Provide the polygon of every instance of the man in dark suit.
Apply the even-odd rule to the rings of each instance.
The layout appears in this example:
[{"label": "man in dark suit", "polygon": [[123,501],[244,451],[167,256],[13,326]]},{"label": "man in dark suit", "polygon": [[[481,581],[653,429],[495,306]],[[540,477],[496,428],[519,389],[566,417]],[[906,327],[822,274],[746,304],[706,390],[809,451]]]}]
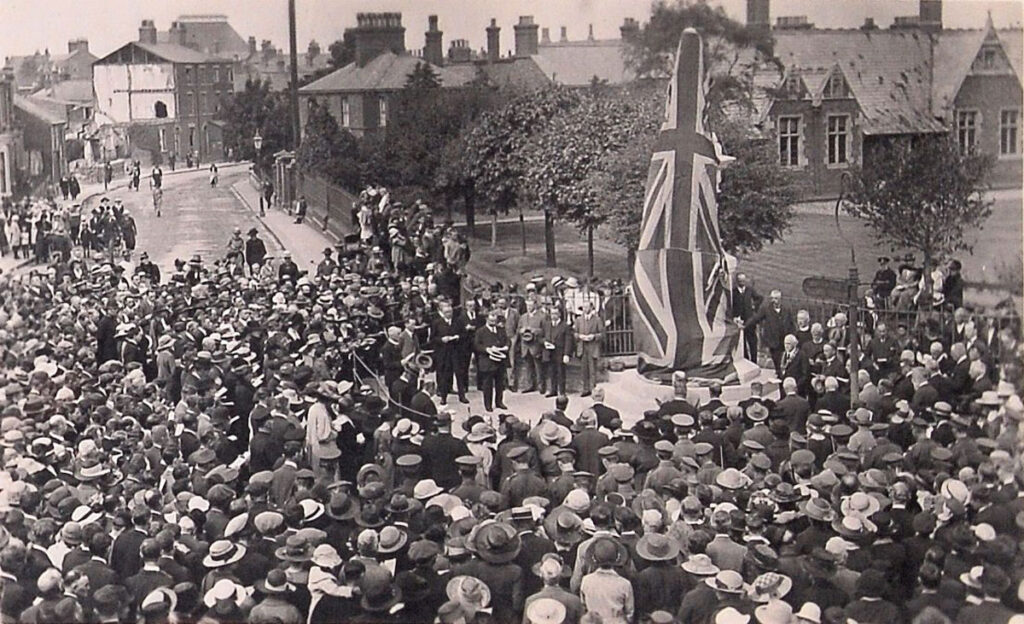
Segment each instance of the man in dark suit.
[{"label": "man in dark suit", "polygon": [[810,365],[805,354],[799,348],[798,340],[795,335],[789,334],[784,339],[784,351],[780,364],[782,378],[792,378],[796,381],[798,390],[804,397],[809,396],[810,384]]},{"label": "man in dark suit", "polygon": [[573,335],[572,330],[564,320],[560,309],[553,306],[543,325],[542,343],[546,382],[548,397],[566,394],[566,368],[570,355],[573,351]]},{"label": "man in dark suit", "polygon": [[507,409],[502,400],[506,370],[509,361],[510,347],[506,331],[499,323],[499,311],[492,310],[488,313],[486,325],[477,330],[474,339],[474,350],[477,360],[477,366],[485,410],[489,412],[495,407],[502,409]]},{"label": "man in dark suit", "polygon": [[[461,337],[456,343],[456,363],[454,373],[457,387],[463,389],[463,393],[469,388],[469,369],[474,350],[474,341],[476,332],[483,324],[485,320],[477,309],[476,301],[469,297],[463,304],[463,310],[455,318],[455,324],[459,329]],[[467,403],[460,396],[460,402]]]},{"label": "man in dark suit", "polygon": [[[555,552],[555,545],[552,540],[537,534],[534,518],[529,507],[519,507],[511,510],[511,519],[521,541],[521,548],[513,563],[521,567],[524,571],[533,569],[534,565],[540,562],[545,554]],[[541,589],[543,583],[535,573],[524,576],[524,595],[530,595]]]},{"label": "man in dark suit", "polygon": [[621,419],[619,412],[603,403],[605,398],[603,387],[596,387],[592,392],[593,405],[591,407],[597,415],[598,426],[610,429],[612,421],[616,419]]},{"label": "man in dark suit", "polygon": [[[763,302],[763,298],[753,287],[748,285],[748,279],[745,273],[737,273],[732,295],[732,308],[731,317],[740,321],[745,327],[757,313]],[[744,355],[748,360],[756,362],[758,341],[756,331],[752,325],[749,330],[744,331]]]},{"label": "man in dark suit", "polygon": [[137,573],[142,567],[142,561],[140,553],[140,548],[143,542],[148,536],[144,529],[148,524],[150,516],[149,510],[145,508],[139,508],[132,512],[133,527],[120,534],[114,541],[111,548],[110,561],[111,568],[117,573],[119,578],[125,579]]},{"label": "man in dark suit", "polygon": [[752,331],[756,325],[761,324],[761,340],[768,349],[777,375],[782,377],[781,361],[784,348],[783,341],[786,336],[795,332],[795,321],[792,311],[782,305],[782,296],[780,290],[772,290],[769,296],[769,300],[764,302],[748,323],[744,323],[743,327],[744,331],[749,327]]},{"label": "man in dark suit", "polygon": [[785,420],[789,426],[790,431],[804,433],[807,419],[810,413],[810,406],[807,400],[797,393],[798,388],[797,383],[791,376],[783,379],[782,390],[786,396],[774,405],[773,416]]},{"label": "man in dark suit", "polygon": [[890,266],[891,259],[886,256],[882,256],[877,259],[880,267],[875,274],[872,283],[872,288],[879,300],[880,307],[884,308],[888,308],[888,300],[896,284],[897,278],[895,271]]},{"label": "man in dark suit", "polygon": [[970,366],[966,348],[963,344],[958,342],[953,344],[950,350],[950,354],[954,364],[949,374],[949,382],[954,396],[959,396],[969,391],[971,387],[971,379],[969,370]]},{"label": "man in dark suit", "polygon": [[451,414],[445,410],[437,415],[437,432],[425,436],[421,446],[421,453],[423,464],[423,474],[431,476],[440,487],[450,489],[458,486],[461,480],[456,459],[471,454],[465,442],[451,435]]},{"label": "man in dark suit", "polygon": [[[452,380],[457,367],[459,345],[463,333],[462,329],[456,323],[452,306],[449,302],[441,302],[438,306],[439,314],[431,326],[431,342],[433,346],[433,357],[437,386],[437,391],[441,405],[447,405],[447,397],[452,389]],[[465,379],[460,376],[456,378],[459,402],[468,403],[466,396]]]},{"label": "man in dark suit", "polygon": [[386,387],[390,390],[391,386],[403,372],[403,367],[400,342],[401,329],[397,327],[389,327],[387,331],[387,339],[381,348],[380,355],[383,375]]}]

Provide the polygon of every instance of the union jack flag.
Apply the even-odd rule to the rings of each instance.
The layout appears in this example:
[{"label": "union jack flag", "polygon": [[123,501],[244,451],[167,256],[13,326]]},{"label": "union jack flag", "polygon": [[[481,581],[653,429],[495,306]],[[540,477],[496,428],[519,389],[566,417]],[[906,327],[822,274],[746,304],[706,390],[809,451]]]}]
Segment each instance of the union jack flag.
[{"label": "union jack flag", "polygon": [[736,260],[724,250],[719,232],[716,197],[719,168],[732,159],[723,155],[715,136],[705,128],[705,87],[701,37],[693,28],[684,30],[675,59],[675,72],[669,84],[665,118],[652,157],[647,181],[640,238],[633,275],[632,300],[635,313],[634,332],[642,372],[670,369],[684,370],[696,377],[724,377],[733,371],[732,363],[739,343],[739,329],[730,321],[731,277]]}]

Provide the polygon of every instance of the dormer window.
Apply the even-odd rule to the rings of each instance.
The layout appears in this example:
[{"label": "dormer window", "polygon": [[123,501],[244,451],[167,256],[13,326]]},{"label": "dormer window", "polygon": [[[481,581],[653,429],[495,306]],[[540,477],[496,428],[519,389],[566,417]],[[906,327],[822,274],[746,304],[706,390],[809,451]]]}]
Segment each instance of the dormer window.
[{"label": "dormer window", "polygon": [[981,69],[994,69],[996,66],[996,50],[993,48],[983,48],[979,56],[979,64]]},{"label": "dormer window", "polygon": [[825,86],[823,94],[825,99],[837,99],[849,97],[848,89],[845,81],[841,73],[835,71],[829,78]]},{"label": "dormer window", "polygon": [[802,90],[801,85],[801,81],[799,76],[794,75],[786,78],[783,87],[784,92],[787,97],[791,99],[796,99],[800,98]]}]

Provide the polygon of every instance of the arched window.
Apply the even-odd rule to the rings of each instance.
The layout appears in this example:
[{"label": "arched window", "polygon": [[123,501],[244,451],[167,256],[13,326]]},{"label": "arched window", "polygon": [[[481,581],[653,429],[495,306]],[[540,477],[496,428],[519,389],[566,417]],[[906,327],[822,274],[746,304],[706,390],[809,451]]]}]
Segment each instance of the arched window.
[{"label": "arched window", "polygon": [[154,104],[155,116],[157,118],[165,118],[168,116],[166,104],[162,101],[156,101],[155,106]]}]

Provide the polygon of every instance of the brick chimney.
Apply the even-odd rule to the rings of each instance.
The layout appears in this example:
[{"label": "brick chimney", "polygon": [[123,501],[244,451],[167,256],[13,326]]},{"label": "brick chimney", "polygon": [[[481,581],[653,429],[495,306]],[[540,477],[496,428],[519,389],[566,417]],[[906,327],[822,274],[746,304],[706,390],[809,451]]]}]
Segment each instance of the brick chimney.
[{"label": "brick chimney", "polygon": [[442,65],[444,60],[442,39],[444,33],[438,29],[438,15],[428,15],[428,29],[425,34],[425,44],[423,52],[423,56],[425,61],[434,65],[438,66]]},{"label": "brick chimney", "polygon": [[404,40],[404,34],[405,30],[401,23],[402,13],[357,13],[357,26],[353,30],[355,38],[355,49],[356,63],[361,67],[383,52],[390,51],[396,54],[404,54],[406,50]]},{"label": "brick chimney", "polygon": [[565,26],[561,26],[560,29],[560,37],[559,41],[563,43],[568,42],[567,33],[567,27]]},{"label": "brick chimney", "polygon": [[186,29],[185,24],[177,21],[173,21],[169,30],[169,42],[181,46],[186,46]]},{"label": "brick chimney", "polygon": [[593,41],[594,37],[593,24],[589,24],[588,27],[588,41]]},{"label": "brick chimney", "polygon": [[551,44],[550,37],[550,33],[549,28],[545,27],[541,28],[541,35],[540,44]]},{"label": "brick chimney", "polygon": [[486,29],[487,37],[487,57],[490,62],[496,62],[500,57],[500,28],[496,23],[496,19],[492,18],[489,25]]},{"label": "brick chimney", "polygon": [[248,40],[249,56],[254,56],[257,52],[258,48],[257,43],[255,36],[249,36]]},{"label": "brick chimney", "polygon": [[470,61],[472,57],[472,51],[466,39],[457,39],[452,41],[451,46],[448,52],[448,60],[452,63],[466,63]]},{"label": "brick chimney", "polygon": [[770,16],[770,0],[747,0],[746,7],[746,26],[761,32],[769,32],[771,27]]},{"label": "brick chimney", "polygon": [[625,18],[623,23],[620,27],[620,36],[622,40],[629,40],[639,34],[639,25],[636,19],[628,17]]},{"label": "brick chimney", "polygon": [[539,26],[535,24],[533,16],[520,16],[518,24],[514,25],[515,49],[515,55],[518,57],[525,57],[536,55],[538,51],[538,34]]},{"label": "brick chimney", "polygon": [[943,23],[942,12],[943,14],[942,0],[920,0],[919,5],[919,24],[922,30],[929,32],[940,32],[943,28]]},{"label": "brick chimney", "polygon": [[141,22],[139,29],[139,37],[138,41],[141,43],[155,44],[157,41],[157,31],[153,20],[146,19]]},{"label": "brick chimney", "polygon": [[68,51],[70,55],[78,51],[89,52],[89,44],[88,39],[84,38],[77,38],[79,39],[68,40]]}]

